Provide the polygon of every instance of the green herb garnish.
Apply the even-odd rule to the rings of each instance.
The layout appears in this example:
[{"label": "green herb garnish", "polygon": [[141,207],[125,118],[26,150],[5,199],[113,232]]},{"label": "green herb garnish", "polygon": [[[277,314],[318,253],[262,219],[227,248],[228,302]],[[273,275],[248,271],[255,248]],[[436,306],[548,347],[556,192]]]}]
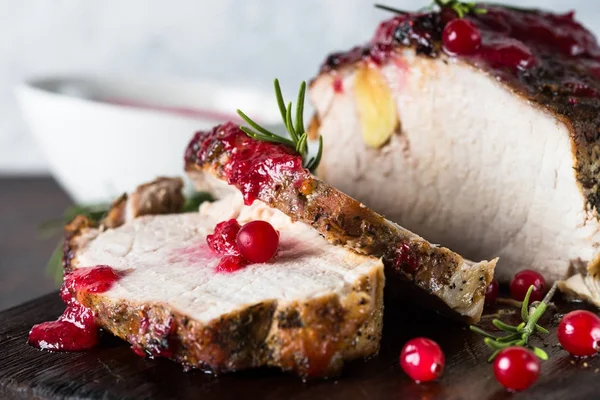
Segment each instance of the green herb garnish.
[{"label": "green herb garnish", "polygon": [[523,301],[521,309],[521,317],[523,321],[519,325],[515,326],[504,323],[498,319],[494,319],[492,322],[495,327],[507,333],[507,335],[497,337],[473,325],[470,326],[470,330],[479,334],[485,336],[484,341],[494,351],[487,361],[492,361],[502,349],[513,346],[518,346],[529,347],[541,360],[547,360],[549,355],[543,350],[529,344],[530,337],[535,333],[539,333],[548,334],[548,331],[537,323],[544,313],[557,288],[556,284],[554,284],[542,301],[536,305],[530,313],[529,310],[529,298],[535,286],[530,286]]},{"label": "green herb garnish", "polygon": [[248,123],[251,127],[242,126],[239,128],[243,131],[250,137],[257,140],[282,144],[294,149],[303,158],[303,166],[313,172],[321,161],[323,143],[322,136],[319,136],[318,152],[315,157],[309,157],[308,142],[308,136],[305,130],[303,120],[304,105],[306,88],[306,83],[302,82],[299,92],[296,105],[295,116],[293,114],[291,101],[286,106],[278,80],[275,78],[274,87],[277,101],[281,116],[287,130],[289,137],[279,135],[268,130],[258,124],[239,109],[237,111],[241,118]]},{"label": "green herb garnish", "polygon": [[210,193],[204,192],[197,192],[186,198],[183,206],[181,211],[182,213],[193,212],[197,212],[201,204],[206,201],[212,201],[214,200]]},{"label": "green herb garnish", "polygon": [[432,4],[432,7],[437,5],[440,9],[445,8],[449,8],[455,11],[459,18],[463,18],[465,15],[472,14],[484,14],[488,11],[484,8],[477,7],[477,4],[474,2],[466,2],[455,0],[434,0],[434,4]]},{"label": "green herb garnish", "polygon": [[[465,15],[472,14],[483,14],[488,11],[484,8],[477,7],[476,2],[466,2],[455,0],[434,0],[430,6],[425,8],[425,10],[429,9],[430,10],[436,8],[442,9],[445,8],[449,8],[455,11],[459,18],[463,18]],[[409,12],[403,11],[395,8],[380,4],[375,4],[375,7],[384,10],[403,15],[409,14]]]},{"label": "green herb garnish", "polygon": [[410,14],[409,12],[397,9],[386,5],[380,4],[374,4],[375,8],[377,8],[394,13],[405,15]]}]

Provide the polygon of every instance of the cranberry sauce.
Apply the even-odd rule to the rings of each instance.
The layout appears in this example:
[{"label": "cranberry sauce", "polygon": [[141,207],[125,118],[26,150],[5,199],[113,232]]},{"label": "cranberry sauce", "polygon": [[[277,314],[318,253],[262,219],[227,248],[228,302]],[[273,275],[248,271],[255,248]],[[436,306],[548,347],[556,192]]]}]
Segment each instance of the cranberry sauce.
[{"label": "cranberry sauce", "polygon": [[241,269],[250,263],[240,255],[226,255],[221,258],[216,268],[216,271],[222,273],[229,273],[234,272]]},{"label": "cranberry sauce", "polygon": [[240,254],[236,240],[237,235],[241,228],[240,224],[234,219],[221,222],[216,226],[213,234],[208,235],[206,239],[209,246],[214,253],[223,256],[216,268],[217,272],[229,273],[240,269],[249,264]]},{"label": "cranberry sauce", "polygon": [[242,192],[246,206],[252,204],[259,194],[277,190],[278,186],[294,183],[302,176],[309,174],[303,169],[301,156],[297,155],[294,150],[284,145],[255,140],[247,136],[236,124],[230,122],[225,124],[218,126],[207,132],[198,132],[192,140],[187,149],[185,158],[187,162],[195,162],[201,164],[221,163],[223,154],[228,157],[222,171],[229,184],[236,186]]},{"label": "cranberry sauce", "polygon": [[243,120],[237,115],[210,109],[202,109],[174,106],[166,106],[148,103],[127,98],[115,97],[113,98],[101,99],[108,103],[123,106],[164,112],[211,121],[235,121],[243,124]]},{"label": "cranberry sauce", "polygon": [[[573,12],[561,15],[537,10],[528,10],[481,4],[477,7],[486,9],[486,13],[472,13],[464,17],[463,22],[457,23],[458,17],[451,9],[444,8],[440,11],[399,15],[381,23],[373,39],[368,44],[354,48],[347,52],[333,54],[326,59],[321,71],[326,72],[339,66],[367,59],[378,65],[394,56],[396,46],[413,46],[418,54],[435,57],[442,52],[465,60],[474,65],[484,68],[500,79],[510,82],[527,93],[549,92],[554,96],[571,96],[576,98],[597,97],[600,89],[597,79],[600,75],[600,49],[593,35],[575,20]],[[569,104],[576,104],[577,100],[568,97]]]},{"label": "cranberry sauce", "polygon": [[415,251],[412,249],[408,243],[403,242],[399,243],[395,250],[393,251],[385,257],[389,264],[393,266],[395,270],[404,272],[408,274],[414,274],[419,266],[419,258]]},{"label": "cranberry sauce", "polygon": [[240,255],[236,240],[237,235],[241,228],[240,224],[238,223],[236,219],[232,219],[218,223],[215,228],[213,234],[207,235],[206,239],[209,246],[214,253],[218,255]]},{"label": "cranberry sauce", "polygon": [[177,345],[173,338],[173,336],[176,331],[176,326],[174,318],[171,315],[164,319],[151,319],[143,310],[140,319],[140,323],[137,334],[131,334],[127,335],[127,341],[131,344],[131,348],[134,353],[141,357],[172,357]]},{"label": "cranberry sauce", "polygon": [[60,294],[67,307],[63,314],[56,321],[46,322],[33,326],[29,334],[29,344],[40,349],[55,351],[78,351],[88,349],[98,344],[98,328],[92,311],[78,302],[75,296],[77,292],[100,293],[107,291],[120,277],[110,266],[97,266],[97,267],[79,268],[65,276]]}]

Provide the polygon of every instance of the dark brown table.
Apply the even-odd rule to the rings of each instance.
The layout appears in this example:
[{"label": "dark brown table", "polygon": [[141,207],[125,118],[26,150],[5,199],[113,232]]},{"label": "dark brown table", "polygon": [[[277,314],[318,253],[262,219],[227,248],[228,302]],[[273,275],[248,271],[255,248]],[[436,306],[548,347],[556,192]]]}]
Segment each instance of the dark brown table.
[{"label": "dark brown table", "polygon": [[50,292],[57,288],[54,278],[48,275],[45,270],[47,262],[56,245],[58,237],[42,239],[38,231],[38,227],[41,223],[50,219],[60,217],[71,202],[69,198],[53,179],[45,177],[27,178],[16,178],[0,177],[0,311]]}]

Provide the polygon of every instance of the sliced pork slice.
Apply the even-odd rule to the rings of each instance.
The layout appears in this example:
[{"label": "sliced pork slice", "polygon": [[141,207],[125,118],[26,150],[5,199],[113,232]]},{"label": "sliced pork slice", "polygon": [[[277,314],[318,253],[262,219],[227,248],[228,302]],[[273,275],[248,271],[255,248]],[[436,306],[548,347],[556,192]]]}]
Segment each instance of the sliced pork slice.
[{"label": "sliced pork slice", "polygon": [[[281,211],[294,220],[310,225],[323,235],[330,243],[343,245],[357,252],[382,258],[385,265],[387,286],[391,291],[411,298],[441,312],[457,316],[469,322],[475,322],[480,318],[484,302],[484,293],[493,276],[496,260],[474,263],[447,249],[433,245],[417,235],[387,220],[357,201],[315,177],[302,167],[302,158],[283,145],[257,141],[250,138],[231,122],[207,132],[199,132],[192,140],[186,153],[186,170],[199,189],[212,191],[222,195],[236,189],[242,192],[245,204],[249,205],[259,200]],[[223,181],[232,185],[227,187]]]},{"label": "sliced pork slice", "polygon": [[[382,325],[384,276],[382,262],[377,258],[358,254],[339,246],[332,246],[313,229],[257,202],[251,207],[244,206],[239,193],[215,203],[203,205],[201,212],[178,214],[139,216],[122,220],[114,207],[99,228],[80,215],[67,228],[65,267],[69,273],[83,267],[109,265],[122,277],[105,293],[74,292],[78,301],[92,310],[98,325],[130,342],[136,353],[170,358],[190,368],[199,368],[217,373],[263,366],[277,367],[306,376],[323,377],[337,374],[345,361],[372,355],[378,351]],[[241,224],[256,219],[268,220],[280,233],[279,253],[267,264],[252,264],[232,273],[218,273],[215,269],[220,259],[207,248],[206,239],[218,222],[236,217]],[[163,193],[162,203],[152,196],[155,211],[170,208],[173,191],[164,192],[165,186],[174,188],[179,181],[163,181],[140,187],[148,193]],[[116,203],[115,208],[124,202],[133,212],[144,206],[139,192]]]},{"label": "sliced pork slice", "polygon": [[488,11],[465,16],[476,27],[483,38],[480,46],[467,55],[449,55],[441,44],[446,24],[457,17],[451,10],[400,15],[382,23],[372,41],[347,52],[330,55],[309,89],[315,109],[314,132],[324,136],[324,154],[318,174],[326,181],[394,221],[416,231],[433,242],[448,246],[473,259],[501,257],[496,276],[505,282],[517,271],[528,267],[542,272],[547,280],[564,279],[579,264],[594,270],[599,264],[600,226],[598,216],[600,102],[600,50],[593,36],[573,19],[573,14],[559,15],[538,11],[480,5]]}]

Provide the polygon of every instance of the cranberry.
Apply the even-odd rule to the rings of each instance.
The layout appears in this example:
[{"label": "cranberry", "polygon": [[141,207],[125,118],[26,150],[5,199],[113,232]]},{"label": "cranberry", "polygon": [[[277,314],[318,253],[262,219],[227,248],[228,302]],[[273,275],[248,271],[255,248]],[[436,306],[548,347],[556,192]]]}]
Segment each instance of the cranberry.
[{"label": "cranberry", "polygon": [[333,88],[335,93],[340,94],[342,94],[344,90],[343,86],[343,82],[341,78],[335,78],[333,84]]},{"label": "cranberry", "polygon": [[139,345],[132,345],[131,348],[134,353],[140,357],[144,358],[146,357],[146,353],[143,348]]},{"label": "cranberry", "polygon": [[541,367],[538,357],[531,351],[523,347],[512,346],[502,350],[495,358],[493,367],[495,376],[498,382],[507,389],[515,391],[525,390],[538,380]]},{"label": "cranberry", "polygon": [[497,299],[499,291],[499,285],[498,281],[494,279],[490,283],[487,287],[486,289],[485,296],[485,305],[488,306],[493,306],[495,303]]},{"label": "cranberry", "polygon": [[473,22],[465,19],[454,19],[447,24],[444,28],[442,36],[442,40],[444,48],[449,54],[455,55],[466,55],[474,53],[481,46],[481,32]]},{"label": "cranberry", "polygon": [[569,92],[574,95],[580,97],[596,97],[598,94],[598,92],[587,84],[583,82],[575,80],[568,80],[563,84]]},{"label": "cranberry", "polygon": [[247,265],[248,265],[248,261],[241,256],[237,255],[228,255],[222,257],[217,266],[216,269],[217,272],[225,273],[229,273],[234,272],[241,269]]},{"label": "cranberry", "polygon": [[237,236],[237,244],[241,255],[247,260],[253,263],[263,263],[269,261],[276,253],[279,243],[279,234],[269,222],[257,220],[245,224],[240,230]]},{"label": "cranberry", "polygon": [[213,234],[207,235],[206,240],[210,248],[218,255],[239,255],[239,252],[237,248],[236,239],[238,233],[241,227],[235,218],[218,223],[215,228]]},{"label": "cranberry", "polygon": [[531,270],[523,270],[514,275],[510,285],[510,291],[513,298],[519,301],[523,301],[530,286],[535,286],[530,297],[530,301],[538,301],[542,300],[545,292],[546,284],[545,280],[542,275],[535,271]]},{"label": "cranberry", "polygon": [[419,259],[417,255],[408,243],[402,241],[398,246],[392,256],[393,258],[392,262],[395,268],[404,272],[412,274],[416,272],[419,266]]},{"label": "cranberry", "polygon": [[434,380],[441,376],[443,372],[445,364],[445,357],[440,347],[435,341],[425,338],[416,338],[407,342],[402,349],[400,356],[400,363],[402,368],[410,378],[417,382],[425,382]]},{"label": "cranberry", "polygon": [[576,310],[565,315],[561,320],[558,327],[557,332],[558,339],[563,348],[571,354],[577,356],[590,356],[596,354],[600,349],[600,318],[595,314],[591,312],[583,310]]}]

